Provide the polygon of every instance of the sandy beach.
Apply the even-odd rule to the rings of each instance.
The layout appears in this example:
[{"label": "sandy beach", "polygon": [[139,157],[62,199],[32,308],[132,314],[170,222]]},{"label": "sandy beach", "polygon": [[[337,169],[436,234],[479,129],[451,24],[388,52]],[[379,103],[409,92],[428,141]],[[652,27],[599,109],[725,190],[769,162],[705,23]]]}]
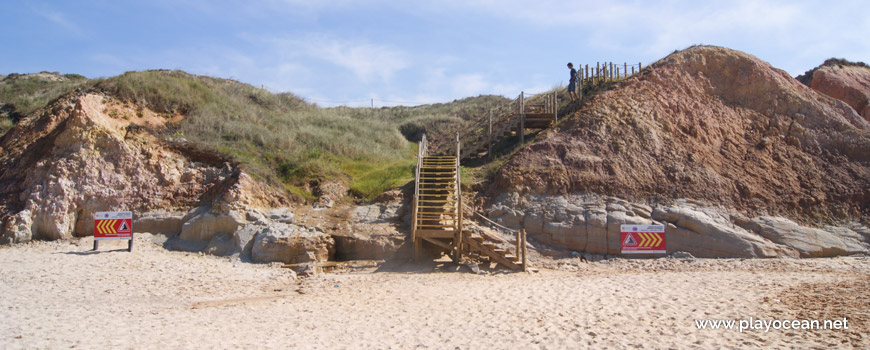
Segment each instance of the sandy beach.
[{"label": "sandy beach", "polygon": [[[865,297],[870,288],[870,258],[741,260],[737,259],[695,259],[611,260],[589,263],[574,259],[536,259],[537,272],[519,273],[491,269],[479,275],[449,264],[365,263],[312,277],[296,278],[279,264],[250,264],[226,258],[164,250],[149,234],[139,234],[132,254],[123,250],[125,243],[102,244],[100,252],[90,252],[92,239],[33,243],[0,248],[0,348],[7,349],[150,349],[524,349],[631,348],[870,348],[870,301]],[[847,320],[848,330],[699,329],[696,320],[749,320]]]}]

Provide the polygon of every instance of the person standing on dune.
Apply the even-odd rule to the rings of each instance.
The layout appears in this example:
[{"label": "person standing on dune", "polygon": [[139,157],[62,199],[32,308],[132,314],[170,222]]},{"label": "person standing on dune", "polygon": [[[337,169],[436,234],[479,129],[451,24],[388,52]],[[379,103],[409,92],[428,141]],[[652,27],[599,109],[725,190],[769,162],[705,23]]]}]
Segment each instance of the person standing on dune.
[{"label": "person standing on dune", "polygon": [[572,101],[575,102],[578,98],[576,90],[577,71],[573,68],[573,64],[570,62],[566,65],[570,70],[570,77],[569,84],[567,90]]}]

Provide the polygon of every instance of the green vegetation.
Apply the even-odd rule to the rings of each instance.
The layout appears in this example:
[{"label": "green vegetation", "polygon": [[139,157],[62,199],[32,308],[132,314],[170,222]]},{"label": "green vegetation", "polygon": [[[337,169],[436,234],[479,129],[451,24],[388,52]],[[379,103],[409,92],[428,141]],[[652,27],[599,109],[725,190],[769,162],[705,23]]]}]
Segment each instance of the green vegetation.
[{"label": "green vegetation", "polygon": [[[279,186],[298,198],[313,199],[306,185],[314,182],[335,181],[347,184],[358,199],[370,200],[387,189],[400,187],[413,180],[413,168],[415,164],[416,142],[423,133],[427,134],[432,149],[437,149],[439,140],[451,140],[475,118],[480,118],[488,108],[508,100],[495,96],[472,97],[448,103],[412,107],[356,108],[343,107],[320,108],[288,93],[275,94],[237,81],[192,75],[179,71],[154,71],[132,72],[106,79],[89,80],[81,76],[52,74],[12,75],[0,79],[0,97],[5,117],[0,120],[0,129],[4,133],[20,119],[37,111],[59,96],[77,89],[102,92],[124,103],[146,107],[167,117],[183,115],[183,120],[155,132],[167,139],[185,139],[197,147],[218,152],[236,161],[252,176]],[[441,142],[452,148],[452,142]]]},{"label": "green vegetation", "polygon": [[318,108],[291,94],[273,94],[265,90],[230,80],[197,76],[175,71],[150,71],[129,73],[99,82],[95,87],[122,100],[134,102],[161,113],[186,115],[185,120],[173,128],[162,131],[165,137],[182,137],[193,143],[229,156],[243,165],[246,170],[256,177],[275,183],[283,183],[290,192],[305,197],[310,197],[298,189],[305,183],[322,180],[345,182],[364,199],[370,199],[390,187],[395,187],[398,180],[410,178],[411,171],[386,173],[392,177],[383,181],[379,186],[366,178],[377,168],[373,165],[389,164],[412,159],[412,155],[408,153],[409,143],[401,134],[392,119],[369,109],[355,108]]},{"label": "green vegetation", "polygon": [[82,76],[73,74],[61,75],[57,73],[42,72],[40,73],[23,75],[19,74],[12,74],[0,77],[0,136],[2,136],[22,118],[44,107],[52,100],[62,95],[90,84],[89,80]]}]

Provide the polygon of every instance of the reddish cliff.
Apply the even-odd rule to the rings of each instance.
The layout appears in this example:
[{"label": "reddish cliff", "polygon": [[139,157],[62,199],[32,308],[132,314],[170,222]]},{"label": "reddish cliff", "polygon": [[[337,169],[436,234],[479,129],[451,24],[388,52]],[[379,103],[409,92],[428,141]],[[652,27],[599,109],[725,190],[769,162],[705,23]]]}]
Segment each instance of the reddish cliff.
[{"label": "reddish cliff", "polygon": [[672,54],[610,90],[599,94],[555,128],[543,133],[513,157],[496,175],[494,190],[533,193],[592,193],[648,202],[665,202],[680,198],[697,199],[754,214],[786,215],[800,221],[820,222],[867,215],[870,210],[870,123],[845,103],[812,90],[782,71],[751,55],[725,48],[700,46]]}]

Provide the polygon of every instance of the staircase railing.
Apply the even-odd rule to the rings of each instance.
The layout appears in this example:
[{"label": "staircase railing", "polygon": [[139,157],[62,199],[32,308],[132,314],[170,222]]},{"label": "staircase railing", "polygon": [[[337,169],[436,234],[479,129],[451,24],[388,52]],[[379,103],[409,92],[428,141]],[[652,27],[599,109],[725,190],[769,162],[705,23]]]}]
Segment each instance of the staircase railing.
[{"label": "staircase railing", "polygon": [[522,263],[522,270],[526,271],[528,265],[527,262],[527,251],[526,247],[527,243],[526,236],[526,232],[524,229],[514,230],[499,224],[491,220],[479,212],[475,211],[474,213],[477,217],[482,219],[491,225],[496,227],[503,231],[511,233],[514,237],[515,245],[515,253]]},{"label": "staircase railing", "polygon": [[428,155],[428,142],[425,134],[423,134],[421,140],[418,144],[417,161],[415,172],[415,190],[413,199],[412,224],[411,240],[412,244],[417,244],[416,233],[418,224],[417,211],[419,203],[420,173],[424,157]]},{"label": "staircase railing", "polygon": [[458,262],[461,261],[462,253],[462,228],[463,217],[462,214],[462,207],[461,176],[460,172],[461,146],[460,136],[458,132],[456,135],[456,159],[455,164],[456,170],[455,174],[456,178],[455,183],[456,184],[455,193],[457,201],[455,216],[457,218],[455,222],[456,226],[454,240],[454,261]]},{"label": "staircase railing", "polygon": [[[493,108],[489,113],[489,118],[481,120],[465,128],[469,130],[459,136],[469,148],[465,152],[479,150],[481,145],[488,144],[492,141],[491,138],[493,130],[498,130],[509,125],[516,117],[517,106],[521,98],[519,96],[513,100],[499,105]],[[460,158],[464,158],[466,154],[460,154]]]},{"label": "staircase railing", "polygon": [[[525,140],[525,116],[529,113],[542,113],[551,114],[554,122],[558,122],[558,100],[556,92],[541,94],[528,94],[521,92],[517,98],[506,104],[500,105],[495,109],[502,110],[501,113],[495,113],[491,110],[487,117],[467,127],[468,131],[459,137],[466,143],[467,147],[464,154],[460,154],[460,159],[464,159],[486,148],[487,154],[491,154],[493,143],[498,142],[503,134],[514,128],[518,128],[518,135],[522,144]],[[526,104],[530,96],[544,95],[534,103]]]}]

